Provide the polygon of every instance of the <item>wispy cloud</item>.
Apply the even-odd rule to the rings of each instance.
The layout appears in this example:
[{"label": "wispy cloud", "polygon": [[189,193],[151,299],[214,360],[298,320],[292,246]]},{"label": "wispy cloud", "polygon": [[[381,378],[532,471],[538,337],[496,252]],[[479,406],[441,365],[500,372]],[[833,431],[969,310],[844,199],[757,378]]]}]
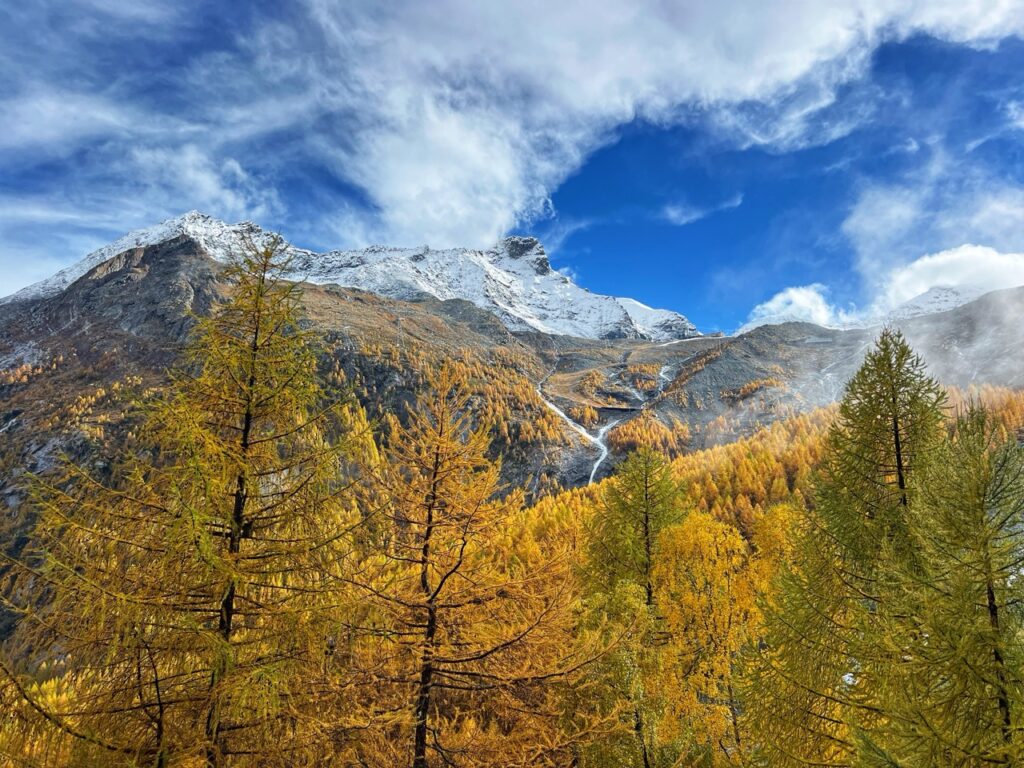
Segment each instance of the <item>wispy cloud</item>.
[{"label": "wispy cloud", "polygon": [[1024,129],[1024,102],[1016,101],[1011,101],[1005,105],[1005,110],[1010,120],[1011,125],[1018,129]]},{"label": "wispy cloud", "polygon": [[[838,307],[832,303],[829,288],[817,284],[786,288],[753,309],[746,326],[796,318],[833,326],[880,317],[933,288],[962,288],[970,294],[1024,284],[1024,183],[1000,163],[985,162],[971,154],[982,142],[964,147],[958,140],[933,133],[939,128],[933,125],[931,136],[925,141],[908,145],[903,169],[880,177],[861,178],[840,231],[852,251],[852,274],[860,283],[860,300],[856,306]],[[1002,108],[1004,118],[984,140],[1014,128],[1015,112],[1012,106]]]},{"label": "wispy cloud", "polygon": [[587,230],[596,222],[589,218],[568,218],[556,215],[551,221],[540,229],[538,233],[548,254],[554,254],[561,251],[570,238],[577,233]]},{"label": "wispy cloud", "polygon": [[940,143],[930,147],[930,157],[895,180],[863,183],[841,230],[855,250],[858,271],[868,286],[884,287],[890,268],[911,262],[926,253],[942,251],[967,243],[980,243],[1001,251],[1013,251],[1024,245],[1024,186],[996,174],[993,170],[950,153]]},{"label": "wispy cloud", "polygon": [[[742,0],[690,6],[605,0],[599,14],[581,3],[481,3],[447,0],[434,3],[307,0],[271,17],[209,3],[94,0],[39,1],[0,11],[7,38],[0,54],[0,79],[13,85],[0,96],[0,117],[7,129],[0,141],[0,192],[41,195],[70,220],[103,205],[119,214],[104,220],[125,230],[198,206],[225,217],[269,217],[272,226],[286,218],[294,236],[352,246],[369,242],[487,245],[508,230],[550,217],[550,194],[598,148],[614,140],[619,127],[638,118],[664,126],[707,119],[728,142],[785,150],[834,140],[871,117],[877,105],[870,95],[836,105],[836,89],[861,77],[879,43],[923,32],[972,45],[1024,32],[1024,2],[921,3],[898,0],[852,3],[787,2],[770,4]],[[30,243],[38,250],[47,237],[55,254],[66,242],[8,216],[0,258],[10,262]],[[678,223],[693,221],[697,211],[681,206],[665,215]]]},{"label": "wispy cloud", "polygon": [[684,226],[708,217],[720,211],[738,208],[743,202],[743,193],[739,193],[717,205],[710,207],[699,207],[690,205],[686,203],[675,203],[665,205],[660,212],[660,218],[676,226]]}]

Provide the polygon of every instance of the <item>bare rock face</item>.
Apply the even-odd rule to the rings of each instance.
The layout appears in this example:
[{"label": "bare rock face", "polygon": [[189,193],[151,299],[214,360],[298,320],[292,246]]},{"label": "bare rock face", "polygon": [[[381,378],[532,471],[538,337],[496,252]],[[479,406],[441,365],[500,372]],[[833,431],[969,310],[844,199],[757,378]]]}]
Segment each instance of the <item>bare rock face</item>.
[{"label": "bare rock face", "polygon": [[58,294],[0,305],[0,339],[18,337],[99,349],[116,337],[123,335],[138,342],[147,341],[164,347],[183,338],[191,324],[190,315],[208,313],[220,294],[219,275],[223,267],[205,256],[190,238],[180,236],[156,245],[133,248],[118,254],[92,268]]},{"label": "bare rock face", "polygon": [[181,236],[153,246],[137,248],[119,255],[91,270],[62,296],[80,309],[94,312],[117,323],[122,330],[132,334],[152,338],[181,338],[189,326],[188,315],[208,313],[219,297],[221,286],[219,282],[220,265],[210,263],[188,237]]},{"label": "bare rock face", "polygon": [[552,269],[542,244],[535,237],[511,236],[504,239],[496,246],[495,251],[499,258],[503,256],[508,259],[529,261],[538,275],[545,275],[551,273]]}]

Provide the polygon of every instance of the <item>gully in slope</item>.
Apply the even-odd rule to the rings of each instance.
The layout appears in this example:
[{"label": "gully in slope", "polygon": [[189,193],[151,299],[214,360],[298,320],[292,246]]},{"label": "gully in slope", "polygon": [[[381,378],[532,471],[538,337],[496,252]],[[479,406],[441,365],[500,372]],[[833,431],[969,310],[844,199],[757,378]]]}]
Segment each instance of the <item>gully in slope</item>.
[{"label": "gully in slope", "polygon": [[598,448],[599,456],[593,465],[588,480],[588,484],[592,484],[599,468],[609,455],[609,451],[605,442],[605,436],[611,428],[618,424],[620,420],[615,420],[601,427],[596,436],[592,435],[581,425],[572,419],[561,409],[555,404],[546,398],[543,391],[543,385],[555,370],[557,366],[557,361],[555,366],[540,380],[536,386],[537,393],[546,406],[562,419],[572,429],[592,445]]}]

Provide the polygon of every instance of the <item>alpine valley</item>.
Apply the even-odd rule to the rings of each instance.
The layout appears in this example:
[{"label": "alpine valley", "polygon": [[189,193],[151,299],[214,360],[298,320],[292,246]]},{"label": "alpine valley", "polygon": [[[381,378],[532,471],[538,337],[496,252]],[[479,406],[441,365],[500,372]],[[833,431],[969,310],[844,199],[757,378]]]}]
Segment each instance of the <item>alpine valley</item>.
[{"label": "alpine valley", "polygon": [[[731,441],[781,418],[835,402],[876,336],[880,327],[833,329],[798,322],[761,326],[735,336],[704,335],[684,316],[627,299],[593,294],[550,266],[541,242],[529,237],[507,237],[489,250],[372,247],[364,250],[315,253],[285,244],[295,281],[302,281],[304,318],[320,340],[321,363],[334,387],[355,392],[372,421],[403,414],[416,393],[423,365],[453,359],[470,371],[476,417],[493,429],[492,452],[503,457],[502,478],[539,496],[554,488],[585,484],[609,473],[645,433],[672,456]],[[159,387],[176,360],[196,316],[211,312],[230,287],[221,276],[231,255],[277,237],[251,223],[230,224],[193,212],[120,238],[50,278],[0,300],[0,423],[3,496],[16,507],[24,472],[46,470],[62,453],[76,456],[96,449],[97,441],[118,440],[118,392],[131,387]],[[1024,287],[980,295],[941,290],[911,302],[890,316],[943,384],[1020,387],[1024,371],[1015,352],[1024,318]]]}]

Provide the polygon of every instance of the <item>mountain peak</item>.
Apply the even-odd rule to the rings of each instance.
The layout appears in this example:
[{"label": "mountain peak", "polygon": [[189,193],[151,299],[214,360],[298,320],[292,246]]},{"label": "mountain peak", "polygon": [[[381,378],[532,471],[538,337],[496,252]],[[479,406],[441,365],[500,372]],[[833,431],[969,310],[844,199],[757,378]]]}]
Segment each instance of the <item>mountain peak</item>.
[{"label": "mountain peak", "polygon": [[498,254],[512,260],[518,260],[530,263],[539,276],[553,272],[543,246],[537,238],[530,236],[509,236],[502,239],[495,247]]},{"label": "mountain peak", "polygon": [[218,222],[222,224],[226,222],[221,222],[210,215],[196,209],[193,209],[177,217],[168,220],[163,223],[169,223],[173,222],[185,225],[196,223],[201,223]]},{"label": "mountain peak", "polygon": [[[594,338],[628,338],[670,340],[700,335],[690,321],[674,311],[652,309],[636,301],[594,294],[552,269],[543,246],[536,237],[508,235],[489,250],[374,247],[359,250],[318,253],[285,244],[294,257],[291,267],[296,277],[315,283],[334,283],[400,299],[413,300],[427,296],[442,300],[463,299],[493,313],[511,330]],[[208,257],[225,262],[250,243],[260,246],[274,235],[251,222],[230,224],[195,210],[145,229],[134,231],[95,251],[72,266],[1,301],[3,303],[55,295],[105,261],[128,250],[155,245],[182,236],[190,238]]]},{"label": "mountain peak", "polygon": [[987,292],[983,287],[971,285],[936,285],[889,311],[884,317],[887,322],[905,319],[922,315],[933,314],[954,309],[978,298]]},{"label": "mountain peak", "polygon": [[522,236],[515,235],[508,236],[499,241],[498,247],[506,253],[512,258],[518,258],[524,255],[536,251],[544,255],[544,250],[543,246],[539,240],[532,236]]}]

